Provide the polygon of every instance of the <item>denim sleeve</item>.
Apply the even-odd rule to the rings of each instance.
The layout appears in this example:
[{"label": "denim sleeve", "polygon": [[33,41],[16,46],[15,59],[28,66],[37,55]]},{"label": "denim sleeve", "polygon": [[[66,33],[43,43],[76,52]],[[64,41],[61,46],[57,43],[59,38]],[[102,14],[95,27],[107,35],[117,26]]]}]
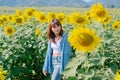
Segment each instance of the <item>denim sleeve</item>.
[{"label": "denim sleeve", "polygon": [[68,41],[68,36],[66,34],[65,41],[65,54],[69,54],[68,55],[70,58],[72,54],[72,47],[71,47],[69,42]]},{"label": "denim sleeve", "polygon": [[48,45],[46,55],[43,68],[43,72],[46,71],[48,72],[49,58],[50,46],[50,42],[48,42]]}]

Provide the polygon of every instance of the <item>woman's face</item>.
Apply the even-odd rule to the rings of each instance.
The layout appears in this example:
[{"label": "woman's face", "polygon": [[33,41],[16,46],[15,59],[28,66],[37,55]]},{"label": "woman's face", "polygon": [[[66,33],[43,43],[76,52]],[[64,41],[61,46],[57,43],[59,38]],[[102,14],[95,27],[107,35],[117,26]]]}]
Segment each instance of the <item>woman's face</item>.
[{"label": "woman's face", "polygon": [[56,25],[50,29],[52,30],[54,34],[59,34],[61,30],[61,26]]}]

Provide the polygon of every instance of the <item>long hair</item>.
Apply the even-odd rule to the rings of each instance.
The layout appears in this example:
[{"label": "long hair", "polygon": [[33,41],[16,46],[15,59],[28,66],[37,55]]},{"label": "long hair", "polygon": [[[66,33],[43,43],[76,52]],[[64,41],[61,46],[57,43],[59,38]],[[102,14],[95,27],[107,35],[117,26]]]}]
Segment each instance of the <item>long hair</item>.
[{"label": "long hair", "polygon": [[55,40],[55,35],[51,29],[53,27],[55,27],[55,25],[62,27],[61,28],[59,35],[62,36],[64,31],[63,32],[62,26],[59,20],[57,19],[52,19],[48,27],[47,36],[49,40],[55,43],[55,42],[54,38]]}]

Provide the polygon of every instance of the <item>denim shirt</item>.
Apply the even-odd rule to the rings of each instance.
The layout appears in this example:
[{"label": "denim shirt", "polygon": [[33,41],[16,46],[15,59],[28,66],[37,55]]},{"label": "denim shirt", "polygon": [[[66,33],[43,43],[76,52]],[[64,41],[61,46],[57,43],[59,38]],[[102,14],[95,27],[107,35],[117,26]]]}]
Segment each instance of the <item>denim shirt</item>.
[{"label": "denim shirt", "polygon": [[[72,49],[68,41],[68,37],[67,34],[64,33],[62,36],[62,39],[60,43],[61,56],[61,60],[62,64],[61,62],[60,72],[59,73],[61,74],[63,70],[64,70],[66,65],[67,65],[68,62],[70,57],[71,57],[72,53]],[[51,47],[51,43],[52,42],[48,41],[48,46],[47,50],[44,64],[43,69],[43,73],[45,71],[51,74],[53,73],[52,59],[52,51],[53,51]]]}]

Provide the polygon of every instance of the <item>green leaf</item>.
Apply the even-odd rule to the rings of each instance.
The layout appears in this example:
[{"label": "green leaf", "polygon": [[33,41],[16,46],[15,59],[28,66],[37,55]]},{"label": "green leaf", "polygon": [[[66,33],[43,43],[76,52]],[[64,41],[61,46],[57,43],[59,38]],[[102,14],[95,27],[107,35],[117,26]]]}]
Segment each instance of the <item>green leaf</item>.
[{"label": "green leaf", "polygon": [[15,76],[19,76],[20,72],[20,69],[18,68],[11,67],[11,69],[10,69],[12,74]]},{"label": "green leaf", "polygon": [[16,60],[17,59],[14,54],[11,54],[9,57],[9,59]]},{"label": "green leaf", "polygon": [[66,80],[77,80],[77,78],[75,77],[70,77]]},{"label": "green leaf", "polygon": [[90,80],[102,80],[101,77],[97,76],[95,77],[94,77]]},{"label": "green leaf", "polygon": [[22,80],[29,80],[31,79],[27,77],[23,77]]},{"label": "green leaf", "polygon": [[93,77],[95,74],[94,69],[93,71],[92,69],[88,71],[84,76],[85,80],[87,80]]},{"label": "green leaf", "polygon": [[110,64],[109,65],[109,66],[114,73],[119,69],[117,64],[116,63],[112,63]]},{"label": "green leaf", "polygon": [[22,73],[32,75],[32,70],[28,68],[21,67],[20,70]]},{"label": "green leaf", "polygon": [[91,58],[89,59],[90,63],[92,63],[96,65],[98,65],[100,62],[100,58]]},{"label": "green leaf", "polygon": [[85,71],[82,67],[81,69],[77,69],[77,71],[79,74],[83,74]]}]

